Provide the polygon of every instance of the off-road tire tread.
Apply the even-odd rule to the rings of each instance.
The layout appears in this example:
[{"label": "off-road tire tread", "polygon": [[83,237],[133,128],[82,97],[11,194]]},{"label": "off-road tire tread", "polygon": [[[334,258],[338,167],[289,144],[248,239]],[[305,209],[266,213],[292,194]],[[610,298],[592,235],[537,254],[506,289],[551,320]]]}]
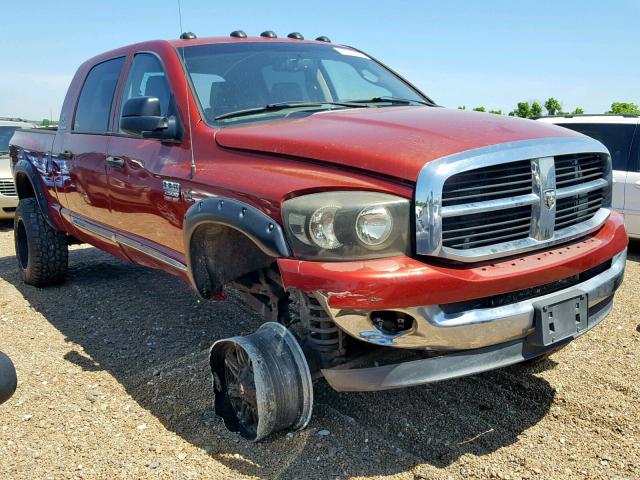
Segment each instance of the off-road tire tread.
[{"label": "off-road tire tread", "polygon": [[25,227],[29,256],[27,268],[23,269],[18,258],[18,266],[22,280],[27,284],[37,287],[44,287],[63,283],[66,277],[68,266],[68,245],[65,233],[52,228],[47,222],[40,209],[35,198],[26,198],[20,200],[16,211],[14,233],[17,242],[17,230],[20,219]]}]

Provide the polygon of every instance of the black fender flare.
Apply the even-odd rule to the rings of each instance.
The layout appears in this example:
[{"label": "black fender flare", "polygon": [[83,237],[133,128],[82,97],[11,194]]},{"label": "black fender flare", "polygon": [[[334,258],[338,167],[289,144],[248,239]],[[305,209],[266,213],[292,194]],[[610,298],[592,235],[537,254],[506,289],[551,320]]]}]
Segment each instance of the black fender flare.
[{"label": "black fender flare", "polygon": [[195,280],[193,276],[193,264],[191,256],[191,243],[193,235],[199,226],[206,224],[216,224],[232,228],[240,232],[253,242],[265,255],[276,258],[290,256],[291,252],[282,228],[279,223],[256,207],[232,198],[217,196],[198,201],[189,208],[185,215],[183,227],[184,236],[185,254],[189,279],[197,291]]},{"label": "black fender flare", "polygon": [[24,159],[20,159],[14,166],[14,179],[19,199],[25,198],[24,191],[21,182],[18,181],[18,177],[24,175],[30,183],[39,208],[47,223],[55,230],[60,230],[54,222],[49,212],[49,205],[41,182],[38,174],[34,166],[28,161]]}]

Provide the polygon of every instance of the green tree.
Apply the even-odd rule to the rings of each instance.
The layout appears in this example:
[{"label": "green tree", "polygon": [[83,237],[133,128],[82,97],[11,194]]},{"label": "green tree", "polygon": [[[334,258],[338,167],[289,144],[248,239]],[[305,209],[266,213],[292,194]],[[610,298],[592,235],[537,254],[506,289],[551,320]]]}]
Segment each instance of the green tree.
[{"label": "green tree", "polygon": [[466,106],[462,105],[464,106],[458,106],[457,109],[464,110],[466,110]]},{"label": "green tree", "polygon": [[581,115],[585,113],[583,109],[579,107],[576,107],[572,113],[574,115]]},{"label": "green tree", "polygon": [[531,111],[531,107],[528,102],[519,102],[517,105],[517,109],[509,113],[509,116],[514,116],[522,118],[529,118],[532,116]]},{"label": "green tree", "polygon": [[542,114],[542,107],[538,101],[533,101],[531,105],[531,117],[540,117]]},{"label": "green tree", "polygon": [[552,97],[545,102],[544,106],[547,111],[548,115],[557,115],[562,113],[561,110],[561,106],[560,102],[556,99]]},{"label": "green tree", "polygon": [[502,115],[502,110],[489,110],[489,112],[488,113],[500,115]]},{"label": "green tree", "polygon": [[50,121],[47,119],[43,119],[41,123],[42,126],[47,127],[50,125]]},{"label": "green tree", "polygon": [[486,110],[484,106],[481,106],[473,108],[473,111],[482,112],[486,112]]},{"label": "green tree", "polygon": [[605,113],[622,115],[623,114],[640,114],[640,109],[638,105],[634,103],[618,102],[613,102],[611,105],[611,110]]}]

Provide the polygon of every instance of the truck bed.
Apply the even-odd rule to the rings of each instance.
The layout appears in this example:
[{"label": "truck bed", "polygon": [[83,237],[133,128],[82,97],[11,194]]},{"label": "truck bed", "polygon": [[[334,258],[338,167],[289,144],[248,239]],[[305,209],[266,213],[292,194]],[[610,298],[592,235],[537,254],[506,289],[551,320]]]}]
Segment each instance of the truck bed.
[{"label": "truck bed", "polygon": [[18,147],[26,151],[35,153],[48,154],[52,149],[55,138],[58,129],[54,127],[52,128],[36,128],[20,129],[16,130],[10,142],[10,146]]}]

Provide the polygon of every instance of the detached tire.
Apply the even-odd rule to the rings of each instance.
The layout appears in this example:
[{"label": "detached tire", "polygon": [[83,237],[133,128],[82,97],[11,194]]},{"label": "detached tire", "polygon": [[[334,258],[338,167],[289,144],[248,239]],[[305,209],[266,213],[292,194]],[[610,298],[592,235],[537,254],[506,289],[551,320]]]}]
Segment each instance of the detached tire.
[{"label": "detached tire", "polygon": [[54,229],[48,224],[41,212],[35,198],[20,199],[16,212],[14,223],[14,234],[17,262],[21,278],[26,284],[41,287],[62,283],[66,276],[68,265],[68,247],[66,237],[64,233]]},{"label": "detached tire", "polygon": [[310,419],[313,405],[313,389],[312,380],[304,354],[293,334],[282,325],[274,322],[266,322],[254,333],[245,337],[235,337],[216,341],[211,349],[210,362],[213,378],[215,412],[223,419],[226,427],[233,432],[239,432],[243,438],[252,441],[259,441],[272,433],[286,429],[300,430],[306,427]]}]

